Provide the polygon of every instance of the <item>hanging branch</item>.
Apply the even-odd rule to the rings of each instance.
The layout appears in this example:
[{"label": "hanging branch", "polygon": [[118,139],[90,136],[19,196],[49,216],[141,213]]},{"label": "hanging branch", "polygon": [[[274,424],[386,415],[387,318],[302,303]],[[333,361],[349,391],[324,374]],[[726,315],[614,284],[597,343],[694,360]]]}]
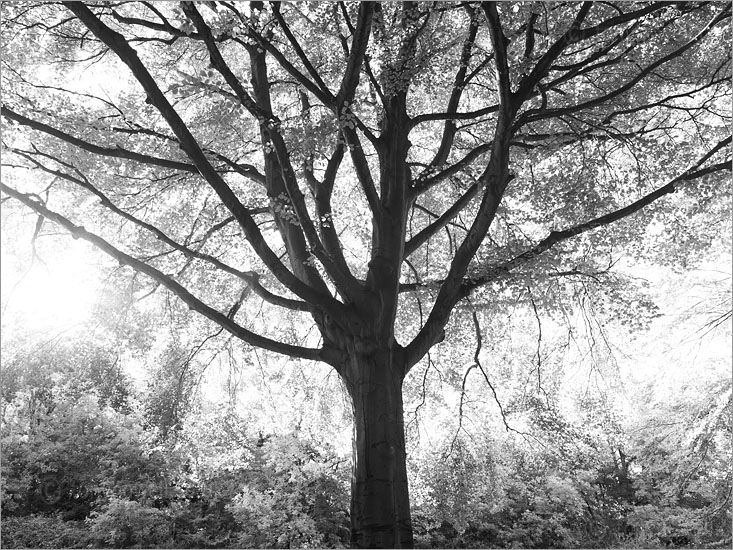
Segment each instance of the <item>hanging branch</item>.
[{"label": "hanging branch", "polygon": [[542,387],[542,358],[541,354],[542,338],[542,325],[538,310],[530,287],[527,287],[527,291],[529,295],[531,304],[538,327],[536,357],[536,365],[535,369],[537,373],[537,390],[543,392],[547,396]]},{"label": "hanging branch", "polygon": [[500,401],[499,401],[497,393],[486,372],[480,360],[480,355],[482,344],[481,328],[478,319],[478,318],[475,308],[472,312],[472,318],[474,326],[474,330],[476,339],[476,349],[474,355],[474,364],[481,372],[487,384],[492,392],[494,400],[498,406],[506,431],[511,431],[523,435],[525,434],[513,428],[509,425],[505,411]]},{"label": "hanging branch", "polygon": [[515,433],[526,438],[531,435],[518,430],[509,425],[506,413],[499,399],[494,386],[490,380],[480,360],[480,354],[482,350],[483,341],[480,324],[478,318],[477,311],[473,308],[472,315],[476,345],[473,357],[473,362],[469,367],[464,374],[461,386],[461,393],[459,405],[459,421],[457,429],[452,440],[450,450],[448,454],[450,455],[459,434],[462,429],[463,411],[464,400],[466,393],[466,384],[468,376],[473,369],[479,369],[483,376],[493,395],[494,400],[498,407],[506,431]]}]

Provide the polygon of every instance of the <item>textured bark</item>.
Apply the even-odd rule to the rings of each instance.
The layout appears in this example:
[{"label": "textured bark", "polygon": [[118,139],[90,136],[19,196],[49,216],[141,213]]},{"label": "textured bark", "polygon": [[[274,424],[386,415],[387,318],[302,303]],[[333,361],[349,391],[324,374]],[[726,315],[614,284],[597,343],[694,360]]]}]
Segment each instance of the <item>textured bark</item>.
[{"label": "textured bark", "polygon": [[344,377],[352,399],[354,416],[354,430],[353,443],[354,459],[351,504],[352,546],[359,548],[411,548],[413,543],[406,464],[402,395],[401,390],[404,368],[398,353],[385,350],[367,356],[354,355],[349,358],[350,365]]}]

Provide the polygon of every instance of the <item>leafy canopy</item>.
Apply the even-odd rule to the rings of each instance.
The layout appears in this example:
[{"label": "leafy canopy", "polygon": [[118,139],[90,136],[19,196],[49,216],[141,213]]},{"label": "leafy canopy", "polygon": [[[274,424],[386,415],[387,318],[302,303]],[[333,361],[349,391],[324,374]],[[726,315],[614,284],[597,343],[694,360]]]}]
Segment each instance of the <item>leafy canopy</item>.
[{"label": "leafy canopy", "polygon": [[[624,283],[615,282],[611,267],[622,253],[675,265],[691,265],[712,248],[724,219],[728,204],[720,173],[729,167],[729,6],[723,3],[361,3],[154,3],[54,4],[24,2],[3,5],[4,177],[2,192],[34,211],[41,220],[51,221],[138,271],[246,343],[288,355],[339,364],[345,335],[393,339],[404,348],[409,369],[440,339],[454,307],[472,293],[495,302],[528,296],[528,286],[548,299],[575,291],[579,281],[613,288],[606,306],[623,316]],[[366,331],[360,324],[365,316],[375,324]],[[646,307],[627,316],[633,323]],[[293,324],[281,322],[285,310]]]}]

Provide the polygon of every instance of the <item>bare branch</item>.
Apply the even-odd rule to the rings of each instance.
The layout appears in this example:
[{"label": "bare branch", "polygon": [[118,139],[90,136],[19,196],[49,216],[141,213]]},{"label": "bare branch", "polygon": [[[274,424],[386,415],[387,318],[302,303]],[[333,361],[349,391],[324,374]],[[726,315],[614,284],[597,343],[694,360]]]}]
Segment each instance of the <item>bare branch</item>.
[{"label": "bare branch", "polygon": [[506,413],[500,401],[499,401],[497,393],[486,372],[480,360],[480,353],[482,345],[482,340],[481,329],[476,310],[472,310],[472,316],[477,344],[474,356],[474,364],[481,372],[487,384],[491,390],[495,401],[499,409],[506,431],[512,431],[524,435],[513,428],[512,429],[508,423]]},{"label": "bare branch", "polygon": [[537,390],[545,392],[542,386],[542,357],[541,353],[542,343],[542,325],[537,306],[531,292],[531,288],[528,289],[530,301],[538,327],[536,358],[536,363],[535,370],[537,374]]}]

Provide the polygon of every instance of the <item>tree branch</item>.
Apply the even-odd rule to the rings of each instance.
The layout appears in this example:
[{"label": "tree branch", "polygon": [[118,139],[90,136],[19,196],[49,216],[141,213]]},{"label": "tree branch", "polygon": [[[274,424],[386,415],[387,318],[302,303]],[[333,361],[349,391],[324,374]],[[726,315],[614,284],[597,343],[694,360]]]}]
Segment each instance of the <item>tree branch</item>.
[{"label": "tree branch", "polygon": [[284,19],[280,10],[280,2],[269,2],[271,7],[280,27],[306,69],[320,89],[323,92],[322,97],[333,99],[333,94],[329,91],[327,86],[322,79],[320,75],[310,61]]},{"label": "tree branch", "polygon": [[504,35],[496,6],[494,2],[483,2],[481,7],[489,23],[489,32],[494,51],[494,57],[498,80],[500,103],[503,108],[510,108],[512,105],[512,96],[508,64],[507,55],[507,47],[509,42],[506,36]]},{"label": "tree branch", "polygon": [[[48,173],[62,178],[90,192],[99,198],[102,205],[109,210],[119,216],[150,232],[163,243],[191,258],[199,259],[207,262],[215,267],[240,279],[244,282],[259,296],[271,304],[298,311],[309,311],[306,303],[276,295],[263,287],[259,280],[259,274],[253,271],[244,272],[228,265],[213,256],[192,249],[175,241],[157,227],[141,220],[118,207],[100,190],[96,187],[75,167],[50,156],[39,152],[39,154],[74,170],[79,176],[78,178],[59,170],[55,170],[44,165],[25,152],[14,149],[10,149],[15,153],[31,162],[40,169]],[[225,224],[222,222],[211,228],[209,232],[213,232],[217,227]],[[233,221],[232,217],[224,222]]]},{"label": "tree branch", "polygon": [[[298,296],[318,308],[329,312],[335,316],[342,306],[328,294],[317,290],[297,278],[281,261],[267,244],[255,222],[230,188],[211,165],[197,142],[186,125],[168,101],[151,75],[139,59],[136,52],[128,43],[123,36],[107,26],[85,5],[76,2],[65,4],[65,7],[74,13],[87,28],[113,51],[130,69],[147,94],[151,104],[156,107],[167,122],[181,145],[200,173],[216,192],[224,204],[236,218],[253,249],[281,283]],[[251,107],[257,107],[252,103]]]},{"label": "tree branch", "polygon": [[369,164],[357,132],[353,129],[345,127],[341,131],[347,144],[355,171],[361,187],[370,209],[374,213],[379,212],[380,207],[379,198]]},{"label": "tree branch", "polygon": [[22,125],[55,137],[86,151],[99,155],[130,160],[150,165],[193,173],[199,173],[195,165],[146,155],[131,151],[118,146],[113,148],[103,147],[80,139],[46,124],[33,120],[10,109],[3,105],[0,109],[0,114]]},{"label": "tree branch", "polygon": [[289,356],[318,361],[323,360],[321,350],[292,345],[261,336],[246,329],[194,296],[184,287],[170,277],[153,267],[121,251],[100,237],[85,230],[83,226],[78,226],[62,215],[47,208],[32,197],[0,183],[0,189],[8,195],[14,198],[44,217],[56,223],[65,229],[76,239],[80,238],[90,243],[118,261],[120,264],[130,266],[135,270],[145,274],[169,290],[188,305],[190,309],[200,313],[238,338],[251,345]]},{"label": "tree branch", "polygon": [[[465,84],[466,75],[478,29],[478,19],[473,8],[467,7],[470,18],[468,34],[464,41],[459,62],[458,70],[455,75],[451,94],[446,111],[447,114],[456,113],[460,102]],[[453,119],[446,119],[444,126],[441,141],[435,156],[429,166],[435,167],[444,165],[448,158],[456,133],[456,126]]]},{"label": "tree branch", "polygon": [[591,100],[572,106],[532,112],[528,111],[521,116],[517,123],[517,127],[526,123],[549,118],[554,118],[584,110],[603,104],[631,89],[658,67],[670,61],[679,57],[686,51],[699,42],[721,21],[729,15],[731,6],[727,6],[702,29],[697,35],[675,50],[644,67],[635,77],[616,89],[599,96]]},{"label": "tree branch", "polygon": [[406,258],[426,242],[461,212],[473,198],[477,195],[479,188],[478,184],[474,182],[468,189],[456,202],[439,217],[405,243],[404,256]]},{"label": "tree branch", "polygon": [[324,104],[334,109],[335,98],[319,77],[318,83],[312,81],[292,64],[282,52],[275,47],[271,40],[264,37],[250,28],[250,34],[266,52],[273,56],[285,71],[298,81],[297,82],[313,94]]},{"label": "tree branch", "polygon": [[310,170],[305,173],[312,182],[313,193],[321,238],[326,251],[332,259],[338,269],[345,273],[350,273],[334,223],[331,201],[336,176],[345,152],[345,146],[339,142],[327,164],[323,178],[320,182]]},{"label": "tree branch", "polygon": [[627,217],[639,211],[667,194],[675,192],[681,183],[694,180],[710,174],[731,169],[731,159],[717,163],[705,168],[700,168],[705,161],[712,157],[715,153],[731,144],[731,136],[717,144],[712,150],[702,157],[690,168],[668,183],[627,206],[604,215],[560,231],[553,231],[544,239],[532,248],[504,263],[491,267],[481,276],[466,280],[462,285],[464,296],[476,288],[507,274],[513,269],[530,261],[559,243],[586,232],[612,223]]},{"label": "tree branch", "polygon": [[344,73],[336,100],[336,105],[339,110],[345,101],[352,102],[359,81],[359,77],[369,39],[374,8],[374,2],[360,2],[357,19],[353,36],[351,49],[346,69]]},{"label": "tree branch", "polygon": [[594,2],[584,2],[581,6],[568,31],[561,36],[542,56],[530,73],[521,81],[515,94],[518,101],[518,105],[525,101],[540,81],[548,72],[552,64],[569,44],[576,40],[579,28],[592,6]]},{"label": "tree branch", "polygon": [[411,128],[426,122],[444,120],[471,120],[497,112],[501,106],[498,105],[493,105],[473,111],[467,112],[460,112],[452,113],[448,112],[434,113],[429,113],[415,116],[410,119],[409,123]]},{"label": "tree branch", "polygon": [[412,192],[414,196],[420,195],[439,183],[451,176],[459,173],[462,169],[466,167],[483,154],[489,152],[493,146],[493,142],[488,142],[477,146],[466,154],[463,158],[452,165],[444,169],[432,176],[425,174],[416,180]]},{"label": "tree branch", "polygon": [[[216,151],[206,148],[204,153],[214,157],[229,167],[235,172],[261,185],[265,184],[265,176],[257,170],[254,166],[249,164],[239,163]],[[178,144],[178,141],[173,137],[149,128],[146,128],[136,123],[128,123],[135,127],[122,128],[124,127],[112,127],[112,131],[128,134],[143,134],[153,136],[169,142]],[[194,173],[198,172],[194,166]]]}]

